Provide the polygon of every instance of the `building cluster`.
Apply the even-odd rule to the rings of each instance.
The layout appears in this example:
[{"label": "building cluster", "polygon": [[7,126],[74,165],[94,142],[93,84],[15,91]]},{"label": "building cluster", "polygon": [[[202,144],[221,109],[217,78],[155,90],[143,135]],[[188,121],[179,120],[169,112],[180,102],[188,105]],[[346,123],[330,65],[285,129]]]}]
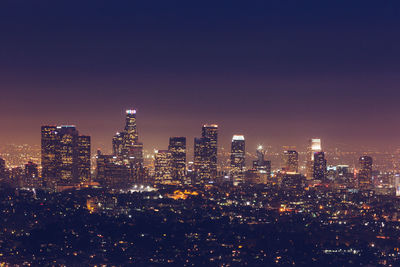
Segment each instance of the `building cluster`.
[{"label": "building cluster", "polygon": [[30,161],[23,167],[8,169],[4,160],[0,159],[0,180],[9,182],[18,187],[40,187],[58,189],[95,185],[111,188],[127,188],[134,184],[169,184],[173,185],[206,184],[276,184],[292,187],[304,187],[325,184],[336,187],[349,187],[367,189],[384,186],[392,189],[396,187],[400,195],[400,181],[397,176],[389,183],[378,182],[381,174],[374,172],[372,156],[364,155],[359,158],[359,164],[356,168],[345,165],[327,165],[326,154],[322,149],[321,139],[316,138],[310,139],[306,152],[305,169],[301,168],[299,154],[294,147],[284,147],[282,155],[283,166],[279,169],[271,170],[271,160],[265,159],[266,151],[260,144],[255,151],[256,160],[252,160],[251,164],[246,164],[246,141],[244,135],[234,134],[231,143],[229,163],[227,168],[221,168],[221,163],[218,157],[218,124],[204,124],[201,130],[201,137],[194,137],[193,160],[188,160],[187,151],[187,138],[181,136],[169,138],[168,150],[157,150],[153,157],[154,165],[144,165],[143,144],[139,139],[136,114],[136,109],[128,109],[125,113],[125,127],[112,137],[112,154],[105,154],[98,150],[95,156],[95,165],[91,168],[91,141],[89,136],[79,134],[75,126],[68,125],[58,126],[41,126],[41,165]]}]

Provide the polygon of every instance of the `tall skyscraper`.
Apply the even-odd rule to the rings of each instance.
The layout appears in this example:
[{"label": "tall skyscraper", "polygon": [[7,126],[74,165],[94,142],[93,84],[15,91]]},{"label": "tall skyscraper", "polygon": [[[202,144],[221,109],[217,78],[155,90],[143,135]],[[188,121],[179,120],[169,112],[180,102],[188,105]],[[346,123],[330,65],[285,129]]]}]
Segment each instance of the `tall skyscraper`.
[{"label": "tall skyscraper", "polygon": [[122,134],[123,138],[122,155],[124,159],[135,165],[135,167],[142,167],[143,163],[143,144],[139,142],[138,133],[136,122],[136,110],[132,109],[128,109],[130,110],[126,110],[126,121],[124,131]]},{"label": "tall skyscraper", "polygon": [[42,146],[41,150],[42,154],[42,174],[43,182],[46,187],[53,187],[56,185],[69,185],[89,181],[90,177],[90,137],[86,136],[80,136],[75,126],[67,125],[69,126],[42,126],[41,132],[42,134]]},{"label": "tall skyscraper", "polygon": [[42,174],[42,178],[44,186],[49,187],[53,187],[58,180],[59,176],[58,170],[60,163],[59,142],[60,136],[58,135],[57,126],[41,126],[41,158]]},{"label": "tall skyscraper", "polygon": [[202,126],[202,136],[203,138],[207,138],[209,143],[207,146],[209,151],[208,152],[210,168],[210,178],[214,181],[217,175],[217,167],[218,139],[218,125],[214,124],[207,124]]},{"label": "tall skyscraper", "polygon": [[324,152],[315,152],[314,155],[313,160],[314,164],[313,173],[313,178],[319,180],[325,180],[327,168],[327,163],[326,161]]},{"label": "tall skyscraper", "polygon": [[91,181],[91,140],[90,136],[78,136],[77,148],[78,150],[78,166],[77,164],[78,172],[78,178],[79,182],[86,182],[86,183]]},{"label": "tall skyscraper", "polygon": [[134,144],[138,142],[138,134],[136,122],[136,110],[134,109],[130,109],[126,110],[126,121],[124,130],[127,135],[126,139],[128,144],[127,143],[128,146],[132,144]]},{"label": "tall skyscraper", "polygon": [[314,138],[309,140],[309,146],[307,147],[306,160],[306,178],[309,179],[313,179],[314,175],[313,173],[314,171],[314,155],[316,152],[320,152],[322,151],[321,144],[321,139]]},{"label": "tall skyscraper", "polygon": [[168,150],[159,150],[155,155],[155,181],[161,183],[168,184],[172,183],[173,158],[172,153]]},{"label": "tall skyscraper", "polygon": [[211,176],[209,151],[210,139],[208,138],[203,137],[201,138],[195,138],[194,141],[194,161],[193,168],[195,180],[196,183],[208,183],[210,180]]},{"label": "tall skyscraper", "polygon": [[293,150],[287,150],[283,152],[284,168],[285,171],[290,172],[298,172],[298,155],[297,151]]},{"label": "tall skyscraper", "polygon": [[168,150],[171,152],[172,156],[172,175],[173,179],[179,181],[183,183],[187,183],[189,182],[186,178],[186,138],[184,137],[171,137],[169,140],[169,145]]},{"label": "tall skyscraper", "polygon": [[244,182],[245,157],[245,139],[243,135],[234,135],[232,139],[231,148],[231,176],[234,183],[235,184],[236,184]]},{"label": "tall skyscraper", "polygon": [[58,135],[60,136],[59,145],[60,161],[60,169],[59,167],[60,176],[59,183],[67,185],[68,184],[72,184],[78,182],[78,132],[75,126],[68,125],[66,126],[57,126]]},{"label": "tall skyscraper", "polygon": [[359,159],[359,163],[360,167],[358,175],[359,187],[362,188],[367,189],[372,187],[372,171],[373,161],[372,157],[368,156],[364,155],[366,156],[361,156]]},{"label": "tall skyscraper", "polygon": [[129,109],[125,111],[125,125],[124,130],[116,133],[113,137],[112,141],[113,155],[116,157],[115,160],[120,165],[125,165],[129,172],[129,178],[130,182],[139,183],[143,183],[145,179],[144,177],[143,154],[143,143],[139,142],[139,138],[137,126],[137,121],[136,117],[137,111],[134,109]]}]

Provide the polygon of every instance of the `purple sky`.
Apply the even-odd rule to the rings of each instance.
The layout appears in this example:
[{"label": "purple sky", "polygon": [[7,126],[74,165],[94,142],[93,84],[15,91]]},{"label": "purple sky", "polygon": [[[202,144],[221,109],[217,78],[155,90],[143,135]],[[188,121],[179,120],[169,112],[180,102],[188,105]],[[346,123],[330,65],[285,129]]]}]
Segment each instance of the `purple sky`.
[{"label": "purple sky", "polygon": [[104,146],[109,149],[112,135],[123,127],[123,109],[134,107],[138,108],[138,128],[146,149],[166,148],[169,136],[187,136],[191,145],[193,137],[200,135],[202,123],[219,123],[221,144],[226,146],[234,133],[245,134],[249,149],[260,143],[274,145],[302,145],[310,137],[319,136],[328,144],[341,143],[382,146],[399,145],[400,51],[400,10],[398,4],[384,1],[308,1],[304,3],[297,1],[203,1],[195,3],[191,1],[84,1],[4,1],[0,6],[0,144],[13,143],[39,144],[41,124],[76,124],[81,133],[91,135],[95,147]]}]

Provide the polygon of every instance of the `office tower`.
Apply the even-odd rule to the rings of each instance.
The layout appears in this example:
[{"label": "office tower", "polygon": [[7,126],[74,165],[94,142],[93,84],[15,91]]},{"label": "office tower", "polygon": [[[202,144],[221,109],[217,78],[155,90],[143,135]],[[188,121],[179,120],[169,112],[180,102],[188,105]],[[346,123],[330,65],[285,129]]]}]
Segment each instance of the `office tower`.
[{"label": "office tower", "polygon": [[211,175],[210,164],[209,150],[210,140],[211,139],[203,137],[201,138],[195,138],[194,141],[194,159],[193,168],[195,180],[196,183],[208,183],[210,180]]},{"label": "office tower", "polygon": [[113,154],[115,156],[122,156],[123,154],[124,143],[125,137],[125,132],[117,132],[115,136],[114,136],[112,140]]},{"label": "office tower", "polygon": [[129,170],[130,174],[130,181],[138,183],[144,181],[143,158],[143,144],[139,140],[137,127],[136,122],[136,109],[129,109],[125,111],[126,116],[125,119],[125,125],[124,130],[113,137],[113,152],[118,158],[118,160],[122,162],[122,164],[126,165]]},{"label": "office tower", "polygon": [[368,156],[360,156],[359,161],[360,169],[358,175],[359,187],[362,188],[367,189],[372,187],[372,168],[373,162],[372,157]]},{"label": "office tower", "polygon": [[58,180],[59,175],[58,168],[60,164],[59,143],[59,137],[58,132],[56,126],[41,126],[41,158],[42,174],[42,178],[44,186],[50,187],[54,185]]},{"label": "office tower", "polygon": [[253,161],[253,168],[258,174],[260,184],[261,183],[266,183],[270,180],[271,176],[271,162],[264,159],[265,155],[265,151],[264,151],[262,146],[258,146],[256,151],[257,159],[258,160]]},{"label": "office tower", "polygon": [[245,166],[245,140],[243,135],[234,135],[232,139],[231,148],[231,176],[233,179],[234,184],[242,183],[244,181],[243,178]]},{"label": "office tower", "polygon": [[67,125],[69,126],[42,126],[41,132],[42,134],[42,146],[41,150],[42,154],[42,172],[43,182],[46,187],[53,187],[57,185],[72,185],[81,182],[87,182],[90,178],[90,137],[86,136],[80,136],[75,126]]},{"label": "office tower", "polygon": [[24,180],[24,186],[27,187],[36,188],[42,186],[40,185],[39,176],[38,165],[32,162],[28,162],[25,166],[24,173],[25,171]]},{"label": "office tower", "polygon": [[78,140],[77,144],[78,154],[77,164],[78,172],[78,182],[83,183],[87,183],[91,181],[91,141],[90,136],[78,136]]},{"label": "office tower", "polygon": [[171,137],[169,140],[169,145],[168,150],[171,152],[172,156],[172,175],[173,179],[179,181],[183,183],[187,183],[189,182],[186,178],[186,138],[184,137]]},{"label": "office tower", "polygon": [[209,140],[209,144],[207,146],[209,151],[208,152],[209,161],[210,167],[209,166],[210,172],[210,178],[214,181],[217,175],[217,165],[218,139],[218,125],[214,124],[207,124],[202,126],[202,136],[203,138],[207,138]]},{"label": "office tower", "polygon": [[168,184],[172,183],[172,168],[173,160],[172,153],[168,150],[159,150],[155,155],[155,181],[161,183]]},{"label": "office tower", "polygon": [[138,141],[138,134],[136,122],[136,110],[132,109],[130,110],[126,110],[126,120],[125,127],[124,129],[127,136],[126,139],[127,140],[129,144],[128,145],[137,143]]},{"label": "office tower", "polygon": [[324,152],[315,152],[314,154],[313,161],[314,165],[313,172],[313,178],[319,180],[324,180],[326,176],[327,164]]},{"label": "office tower", "polygon": [[78,148],[78,136],[79,134],[75,126],[68,125],[64,126],[57,126],[58,135],[60,136],[59,142],[60,164],[59,173],[60,171],[60,178],[59,183],[66,185],[71,184],[78,182]]},{"label": "office tower", "polygon": [[134,168],[143,167],[143,144],[139,142],[138,133],[136,122],[136,110],[132,109],[126,111],[126,121],[124,131],[122,134],[123,136],[122,155],[124,159],[128,161],[136,167]]},{"label": "office tower", "polygon": [[298,155],[297,151],[293,150],[287,150],[283,152],[284,166],[284,170],[288,172],[298,172]]},{"label": "office tower", "polygon": [[306,160],[306,178],[308,179],[312,179],[314,176],[313,172],[314,170],[314,153],[323,151],[322,150],[321,147],[321,139],[314,138],[309,140],[309,146],[307,147]]}]

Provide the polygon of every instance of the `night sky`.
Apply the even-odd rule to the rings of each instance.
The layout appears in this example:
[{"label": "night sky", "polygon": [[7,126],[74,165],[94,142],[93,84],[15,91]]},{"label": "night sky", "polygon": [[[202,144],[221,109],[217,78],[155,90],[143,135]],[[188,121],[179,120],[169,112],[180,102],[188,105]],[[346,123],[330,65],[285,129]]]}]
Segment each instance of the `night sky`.
[{"label": "night sky", "polygon": [[248,151],[259,143],[275,146],[306,143],[308,138],[316,136],[323,139],[324,145],[338,143],[383,146],[400,144],[400,5],[394,1],[142,1],[27,1],[13,0],[0,2],[0,144],[15,143],[40,144],[40,125],[45,124],[75,124],[82,134],[92,135],[93,146],[110,149],[112,135],[124,126],[124,109],[134,107],[138,108],[138,123],[140,138],[147,149],[166,149],[169,136],[187,136],[191,147],[193,137],[200,135],[202,123],[218,123],[220,127],[220,142],[226,147],[234,133],[246,135]]}]

